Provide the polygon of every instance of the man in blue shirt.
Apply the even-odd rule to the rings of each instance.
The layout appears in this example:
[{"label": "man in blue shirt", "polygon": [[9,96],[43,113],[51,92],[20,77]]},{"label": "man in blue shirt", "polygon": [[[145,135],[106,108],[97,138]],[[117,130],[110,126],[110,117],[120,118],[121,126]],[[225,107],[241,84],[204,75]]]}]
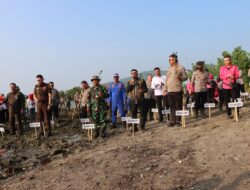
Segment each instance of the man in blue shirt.
[{"label": "man in blue shirt", "polygon": [[126,92],[125,85],[119,81],[119,76],[116,72],[113,76],[114,82],[111,83],[109,88],[110,102],[112,114],[112,128],[116,128],[116,124],[117,110],[119,111],[121,117],[125,117],[125,114],[124,107],[126,104]]}]

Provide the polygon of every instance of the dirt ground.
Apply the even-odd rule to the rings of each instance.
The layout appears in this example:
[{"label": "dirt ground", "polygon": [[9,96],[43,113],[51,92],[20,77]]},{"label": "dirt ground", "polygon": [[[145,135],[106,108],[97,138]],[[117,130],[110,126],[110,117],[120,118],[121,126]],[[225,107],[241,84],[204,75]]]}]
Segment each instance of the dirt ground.
[{"label": "dirt ground", "polygon": [[76,121],[72,122],[62,121],[62,128],[55,131],[55,135],[48,140],[44,139],[36,140],[32,130],[27,136],[28,140],[15,137],[10,140],[1,141],[1,149],[6,151],[0,156],[2,177],[0,179],[0,189],[20,190],[25,189],[57,190],[104,189],[122,189],[127,190],[131,189],[180,190],[250,190],[250,102],[241,109],[239,122],[227,119],[225,113],[220,113],[217,109],[213,111],[211,119],[195,120],[189,117],[185,129],[176,127],[168,128],[165,123],[160,124],[149,121],[146,132],[137,132],[135,136],[124,129],[118,129],[109,132],[108,138],[95,140],[91,143],[86,141],[84,132],[80,128],[80,124]]}]

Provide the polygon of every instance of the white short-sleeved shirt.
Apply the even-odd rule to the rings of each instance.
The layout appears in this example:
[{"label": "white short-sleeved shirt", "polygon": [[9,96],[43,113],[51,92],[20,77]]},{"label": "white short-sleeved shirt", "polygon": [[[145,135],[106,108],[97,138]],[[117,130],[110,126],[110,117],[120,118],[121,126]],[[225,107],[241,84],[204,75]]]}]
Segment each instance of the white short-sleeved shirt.
[{"label": "white short-sleeved shirt", "polygon": [[154,88],[154,92],[155,96],[162,96],[163,94],[164,87],[165,81],[166,80],[165,76],[154,76],[152,80],[151,87],[153,90]]}]

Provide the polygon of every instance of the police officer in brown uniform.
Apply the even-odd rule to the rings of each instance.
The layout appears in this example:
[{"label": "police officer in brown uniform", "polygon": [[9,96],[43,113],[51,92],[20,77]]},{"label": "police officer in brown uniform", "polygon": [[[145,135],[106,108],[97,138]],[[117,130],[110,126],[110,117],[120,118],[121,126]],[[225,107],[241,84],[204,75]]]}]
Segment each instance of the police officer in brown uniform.
[{"label": "police officer in brown uniform", "polygon": [[9,125],[11,130],[11,134],[14,135],[15,135],[16,131],[15,122],[16,120],[17,124],[19,134],[22,134],[22,119],[21,110],[23,110],[25,106],[23,103],[23,100],[21,95],[18,91],[15,83],[11,83],[10,86],[11,92],[9,93],[8,94],[5,101],[8,105],[9,117]]},{"label": "police officer in brown uniform", "polygon": [[48,135],[51,136],[51,127],[49,117],[49,112],[51,108],[51,95],[52,97],[51,89],[47,83],[44,83],[44,80],[42,75],[37,75],[36,77],[37,81],[37,85],[35,85],[34,92],[34,98],[37,104],[37,111],[41,125],[41,135],[44,135],[43,132],[42,122],[44,122],[45,126],[48,131]]},{"label": "police officer in brown uniform", "polygon": [[169,62],[170,66],[166,73],[166,83],[164,87],[165,89],[164,95],[168,94],[167,95],[171,113],[170,118],[170,122],[168,125],[171,127],[175,126],[180,126],[180,121],[181,117],[180,116],[176,116],[176,111],[178,110],[182,110],[183,98],[183,93],[182,82],[184,82],[188,78],[184,67],[179,64],[177,55],[172,53],[169,57]]}]

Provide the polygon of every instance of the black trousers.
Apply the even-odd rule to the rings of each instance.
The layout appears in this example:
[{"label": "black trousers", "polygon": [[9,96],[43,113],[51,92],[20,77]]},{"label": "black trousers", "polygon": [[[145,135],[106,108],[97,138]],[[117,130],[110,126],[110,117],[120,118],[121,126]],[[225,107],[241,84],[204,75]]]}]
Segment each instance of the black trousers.
[{"label": "black trousers", "polygon": [[207,92],[195,92],[194,96],[195,100],[195,110],[198,111],[199,109],[204,110],[204,104],[206,103],[207,97]]},{"label": "black trousers", "polygon": [[137,118],[137,115],[139,109],[139,111],[141,120],[140,118],[140,125],[141,129],[144,129],[145,127],[147,116],[147,108],[145,102],[145,100],[140,100],[142,101],[138,101],[137,105],[134,101],[131,101],[130,105],[130,109],[132,117],[133,118]]},{"label": "black trousers", "polygon": [[163,96],[155,96],[155,98],[158,110],[159,120],[162,121],[163,119],[162,111],[163,109]]},{"label": "black trousers", "polygon": [[176,111],[178,110],[182,110],[183,100],[182,98],[183,92],[169,92],[168,95],[168,100],[170,108],[170,113],[171,111],[170,118],[170,122],[175,124],[176,123],[180,123],[181,118],[180,116],[176,116]]},{"label": "black trousers", "polygon": [[163,95],[163,100],[164,108],[162,109],[169,109],[170,105],[169,107],[168,96],[169,95],[165,95],[164,97]]},{"label": "black trousers", "polygon": [[224,99],[223,90],[220,89],[218,90],[219,94],[219,108],[221,111],[223,107]]},{"label": "black trousers", "polygon": [[152,108],[156,108],[155,107],[156,104],[155,99],[145,99],[144,102],[146,109],[145,107],[146,111],[146,115],[147,117],[149,113],[150,119],[151,120],[153,120],[153,115]]},{"label": "black trousers", "polygon": [[81,111],[81,118],[87,118],[88,116],[87,110],[87,106],[82,106]]},{"label": "black trousers", "polygon": [[210,103],[214,103],[214,90],[215,92],[214,88],[208,88],[207,97],[207,102]]},{"label": "black trousers", "polygon": [[237,97],[238,93],[237,90],[239,89],[223,89],[223,91],[224,103],[226,104],[227,114],[229,116],[231,116],[231,108],[228,107],[228,103],[232,102],[231,101],[231,98],[234,103],[235,99],[237,102],[238,95]]}]

